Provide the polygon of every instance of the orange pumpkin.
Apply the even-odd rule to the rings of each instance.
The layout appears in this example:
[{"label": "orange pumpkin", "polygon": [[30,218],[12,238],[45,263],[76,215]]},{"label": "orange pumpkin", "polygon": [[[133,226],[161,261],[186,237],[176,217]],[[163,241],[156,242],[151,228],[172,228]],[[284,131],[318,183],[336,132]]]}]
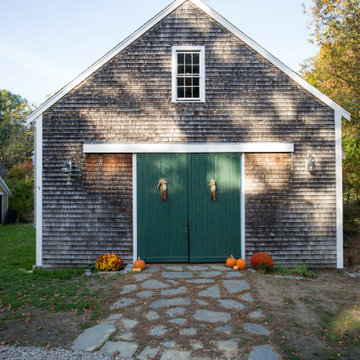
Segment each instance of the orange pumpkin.
[{"label": "orange pumpkin", "polygon": [[137,259],[134,263],[134,268],[138,268],[142,270],[144,270],[146,267],[145,261],[140,259],[139,257],[138,260]]},{"label": "orange pumpkin", "polygon": [[232,254],[226,261],[226,266],[231,267],[235,266],[236,264],[236,260],[233,256]]},{"label": "orange pumpkin", "polygon": [[240,258],[240,260],[239,258],[236,262],[236,266],[237,266],[239,270],[242,270],[246,268],[246,264],[245,260]]}]

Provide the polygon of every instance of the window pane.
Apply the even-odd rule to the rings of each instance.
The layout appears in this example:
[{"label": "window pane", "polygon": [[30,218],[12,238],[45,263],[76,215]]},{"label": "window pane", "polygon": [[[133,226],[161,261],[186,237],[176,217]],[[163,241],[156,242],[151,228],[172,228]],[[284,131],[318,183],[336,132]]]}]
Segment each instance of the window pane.
[{"label": "window pane", "polygon": [[198,53],[194,53],[193,56],[193,64],[195,65],[199,65],[199,55]]},{"label": "window pane", "polygon": [[193,78],[193,86],[199,86],[199,78]]},{"label": "window pane", "polygon": [[199,74],[199,67],[200,66],[196,65],[194,66],[193,67],[193,73],[195,74]]},{"label": "window pane", "polygon": [[191,65],[192,63],[192,54],[190,53],[186,54],[185,55],[185,65]]},{"label": "window pane", "polygon": [[180,98],[184,98],[184,88],[182,87],[178,87],[177,92],[178,93],[177,97]]},{"label": "window pane", "polygon": [[199,87],[193,87],[193,96],[194,98],[198,98],[200,97],[199,94]]},{"label": "window pane", "polygon": [[179,86],[183,86],[184,84],[184,78],[178,78],[177,81],[177,85]]},{"label": "window pane", "polygon": [[192,78],[185,78],[185,85],[190,86],[192,85]]},{"label": "window pane", "polygon": [[183,65],[178,65],[178,74],[184,74],[184,70],[185,70]]},{"label": "window pane", "polygon": [[184,54],[182,53],[178,53],[178,64],[183,64],[184,62]]},{"label": "window pane", "polygon": [[185,73],[188,74],[192,74],[192,66],[190,65],[186,65],[185,68]]},{"label": "window pane", "polygon": [[192,96],[192,88],[190,87],[185,87],[185,98],[191,98]]}]

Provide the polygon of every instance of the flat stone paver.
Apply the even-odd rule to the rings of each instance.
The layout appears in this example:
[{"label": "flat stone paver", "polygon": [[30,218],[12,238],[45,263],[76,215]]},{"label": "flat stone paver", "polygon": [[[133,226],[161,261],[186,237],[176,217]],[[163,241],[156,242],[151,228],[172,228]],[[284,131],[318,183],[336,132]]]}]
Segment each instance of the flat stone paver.
[{"label": "flat stone paver", "polygon": [[214,329],[217,331],[228,335],[231,334],[231,326],[229,325],[225,325],[223,326],[219,326]]},{"label": "flat stone paver", "polygon": [[199,296],[203,297],[220,298],[220,291],[218,285],[215,285],[211,287],[206,289],[199,292]]},{"label": "flat stone paver", "polygon": [[219,350],[226,359],[236,359],[238,354],[238,345],[239,339],[234,338],[226,341],[219,341],[217,345],[217,346]]},{"label": "flat stone paver", "polygon": [[244,275],[239,271],[231,271],[233,272],[228,272],[225,276],[225,278],[236,278],[241,277]]},{"label": "flat stone paver", "polygon": [[159,266],[151,266],[146,268],[146,272],[154,273],[158,271],[159,271]]},{"label": "flat stone paver", "polygon": [[193,276],[193,272],[187,272],[183,271],[185,272],[162,272],[162,277],[169,279],[175,279],[192,278]]},{"label": "flat stone paver", "polygon": [[146,291],[138,292],[136,295],[141,298],[147,298],[153,296],[154,292],[151,290],[144,290]]},{"label": "flat stone paver", "polygon": [[231,268],[226,266],[227,265],[218,265],[214,264],[209,266],[211,267],[210,268],[217,270],[223,271],[227,271],[231,270]]},{"label": "flat stone paver", "polygon": [[153,311],[149,311],[145,316],[147,319],[151,321],[159,319],[159,316],[157,312]]},{"label": "flat stone paver", "polygon": [[197,310],[193,316],[196,320],[210,322],[214,323],[217,322],[226,322],[230,320],[230,315],[226,313],[222,312],[206,310],[204,309],[199,309],[201,310]]},{"label": "flat stone paver", "polygon": [[183,271],[184,269],[184,267],[183,266],[171,265],[167,265],[169,266],[165,266],[165,269],[169,271]]},{"label": "flat stone paver", "polygon": [[166,332],[166,328],[164,326],[160,325],[158,326],[156,326],[150,330],[149,331],[150,334],[154,336],[163,336]]},{"label": "flat stone paver", "polygon": [[167,308],[166,312],[168,315],[172,317],[175,316],[183,315],[185,312],[185,308],[181,307],[176,307],[168,309]]},{"label": "flat stone paver", "polygon": [[253,348],[248,358],[248,360],[280,360],[280,356],[274,350],[272,346],[267,345],[263,345],[261,346],[257,346]]},{"label": "flat stone paver", "polygon": [[199,265],[191,265],[187,266],[187,270],[188,269],[192,271],[204,271],[202,270],[207,269],[207,266]]},{"label": "flat stone paver", "polygon": [[141,286],[146,289],[159,289],[168,288],[170,285],[164,283],[157,280],[151,279],[153,280],[148,280],[142,283]]},{"label": "flat stone paver", "polygon": [[153,275],[151,274],[153,273],[149,273],[143,272],[141,273],[139,273],[135,274],[135,277],[137,281],[141,281],[145,280]]},{"label": "flat stone paver", "polygon": [[186,360],[190,358],[190,351],[174,350],[165,350],[162,354],[160,358],[160,360],[175,360],[173,359],[180,360]]},{"label": "flat stone paver", "polygon": [[179,333],[180,333],[180,335],[192,336],[197,334],[197,329],[195,328],[184,328],[186,329],[181,329]]},{"label": "flat stone paver", "polygon": [[150,305],[153,308],[160,308],[174,306],[180,306],[189,305],[191,302],[189,298],[185,297],[179,297],[177,298],[165,299],[161,299],[157,300]]},{"label": "flat stone paver", "polygon": [[217,271],[204,271],[199,274],[200,277],[207,277],[205,278],[212,277],[216,277],[221,275],[221,272]]},{"label": "flat stone paver", "polygon": [[241,299],[242,299],[248,302],[253,302],[254,299],[250,293],[246,293],[241,295]]},{"label": "flat stone paver", "polygon": [[202,284],[211,283],[215,281],[214,279],[202,279],[196,278],[198,279],[193,279],[185,280],[189,283]]},{"label": "flat stone paver", "polygon": [[109,316],[106,320],[107,321],[115,321],[121,318],[122,316],[122,314],[113,314]]},{"label": "flat stone paver", "polygon": [[114,353],[118,353],[118,355],[125,358],[133,356],[133,355],[136,351],[138,347],[137,343],[122,341],[113,342],[109,341],[101,348],[100,353],[109,356],[113,356]]},{"label": "flat stone paver", "polygon": [[159,347],[155,348],[153,348],[149,346],[147,346],[137,357],[138,360],[149,360],[154,359],[159,352],[160,348]]},{"label": "flat stone paver", "polygon": [[128,284],[130,285],[126,285],[122,288],[124,289],[119,293],[122,294],[126,294],[136,290],[137,289],[137,285],[135,284]]},{"label": "flat stone paver", "polygon": [[166,341],[168,342],[164,342],[162,345],[163,347],[170,348],[176,348],[177,346],[176,342],[174,341]]},{"label": "flat stone paver", "polygon": [[196,350],[200,350],[204,348],[203,344],[200,342],[196,340],[192,340],[190,343],[190,344],[192,348],[192,349]]},{"label": "flat stone paver", "polygon": [[121,298],[112,305],[113,308],[122,308],[136,303],[136,299],[132,298]]},{"label": "flat stone paver", "polygon": [[111,335],[117,330],[114,323],[101,323],[90,328],[86,330],[76,338],[71,348],[73,350],[87,351],[90,352],[95,350],[104,344]]},{"label": "flat stone paver", "polygon": [[234,293],[249,289],[249,287],[248,283],[244,280],[223,280],[223,282],[224,286],[229,293]]},{"label": "flat stone paver", "polygon": [[254,319],[258,319],[262,317],[263,317],[263,315],[262,311],[258,310],[259,311],[254,311],[249,314],[250,317]]},{"label": "flat stone paver", "polygon": [[261,335],[269,335],[270,333],[270,331],[263,326],[259,324],[249,323],[244,323],[244,329],[248,332],[252,334]]},{"label": "flat stone paver", "polygon": [[226,308],[227,309],[235,309],[240,310],[244,308],[245,307],[244,304],[241,303],[235,300],[229,299],[220,299],[218,301],[222,307]]},{"label": "flat stone paver", "polygon": [[169,322],[179,325],[184,325],[186,321],[186,319],[184,318],[176,318],[169,320]]},{"label": "flat stone paver", "polygon": [[161,295],[165,296],[169,296],[183,294],[187,292],[187,288],[185,286],[181,286],[181,287],[173,289],[169,289],[163,290],[161,291]]},{"label": "flat stone paver", "polygon": [[124,333],[118,336],[119,339],[121,340],[130,341],[134,340],[134,337],[132,332],[127,332],[125,333]]},{"label": "flat stone paver", "polygon": [[209,304],[208,301],[200,299],[196,299],[196,301],[199,305],[206,306]]},{"label": "flat stone paver", "polygon": [[121,320],[121,323],[123,327],[126,331],[130,330],[135,327],[138,323],[138,321],[137,320],[133,320],[124,318],[124,319]]}]

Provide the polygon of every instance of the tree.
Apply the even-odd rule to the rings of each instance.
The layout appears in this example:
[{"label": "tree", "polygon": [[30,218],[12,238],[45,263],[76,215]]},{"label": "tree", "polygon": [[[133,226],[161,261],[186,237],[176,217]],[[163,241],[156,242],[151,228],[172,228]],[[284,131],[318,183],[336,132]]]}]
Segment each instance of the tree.
[{"label": "tree", "polygon": [[33,150],[34,130],[32,125],[26,125],[26,117],[30,114],[32,110],[27,100],[18,95],[12,93],[6,90],[0,90],[0,162],[4,164],[7,168],[10,168],[16,164],[27,161],[31,158]]},{"label": "tree", "polygon": [[304,78],[351,113],[351,122],[344,120],[342,124],[343,136],[343,147],[347,156],[343,162],[343,176],[345,199],[360,199],[360,0],[313,0],[313,5],[310,10],[312,18],[312,39],[320,48],[319,53],[304,64],[302,71]]}]

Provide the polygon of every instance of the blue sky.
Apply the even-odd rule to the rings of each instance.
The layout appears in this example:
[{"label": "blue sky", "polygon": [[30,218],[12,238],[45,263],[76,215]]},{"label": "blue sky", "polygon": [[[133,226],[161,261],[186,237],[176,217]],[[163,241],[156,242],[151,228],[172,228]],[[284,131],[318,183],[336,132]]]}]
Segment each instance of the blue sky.
[{"label": "blue sky", "polygon": [[[36,105],[40,104],[48,94],[53,94],[69,82],[94,62],[169,4],[170,0],[51,0],[0,0],[1,27],[0,48],[0,87],[21,95]],[[308,43],[309,35],[308,23],[311,19],[303,13],[302,3],[309,9],[312,0],[207,0],[209,5],[242,31],[292,69],[298,72],[303,61],[316,54],[316,47]]]}]

